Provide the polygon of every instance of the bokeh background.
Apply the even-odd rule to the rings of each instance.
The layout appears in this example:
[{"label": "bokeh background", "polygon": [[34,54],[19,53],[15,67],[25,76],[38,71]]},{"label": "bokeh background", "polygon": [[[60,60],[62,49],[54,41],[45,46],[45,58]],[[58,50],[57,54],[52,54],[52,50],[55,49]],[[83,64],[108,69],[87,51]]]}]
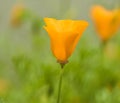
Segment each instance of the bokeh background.
[{"label": "bokeh background", "polygon": [[[117,32],[115,36],[110,39],[106,46],[103,47],[100,39],[96,32],[90,16],[90,11],[91,7],[97,4],[103,6],[108,9],[114,9],[118,4],[119,0],[0,0],[0,103],[56,103],[58,84],[59,79],[60,67],[56,60],[53,56],[50,47],[49,38],[47,32],[43,28],[44,23],[43,20],[44,17],[53,17],[59,19],[75,19],[86,20],[89,22],[89,26],[81,38],[78,44],[76,49],[71,57],[70,56],[69,63],[64,67],[65,73],[64,71],[62,90],[61,103],[120,103],[120,41],[120,31]],[[11,24],[11,12],[13,7],[18,4],[22,4],[27,10],[31,16],[21,25],[14,27]]]}]

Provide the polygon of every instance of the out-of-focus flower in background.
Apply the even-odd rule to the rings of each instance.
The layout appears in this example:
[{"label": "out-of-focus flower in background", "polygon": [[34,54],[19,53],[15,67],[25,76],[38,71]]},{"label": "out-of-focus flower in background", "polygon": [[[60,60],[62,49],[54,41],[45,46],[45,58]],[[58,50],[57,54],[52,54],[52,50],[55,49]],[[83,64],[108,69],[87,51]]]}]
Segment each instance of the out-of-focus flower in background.
[{"label": "out-of-focus flower in background", "polygon": [[100,37],[103,41],[107,41],[109,39],[117,32],[120,27],[120,9],[108,10],[107,11],[104,7],[97,5],[98,6],[93,6],[91,10],[91,16],[96,28],[96,30],[98,33]]},{"label": "out-of-focus flower in background", "polygon": [[11,19],[10,17],[11,25],[14,27],[16,27],[22,24],[24,17],[23,19],[26,9],[24,6],[25,5],[19,4],[15,5],[14,5],[11,11]]},{"label": "out-of-focus flower in background", "polygon": [[4,79],[0,79],[0,96],[3,95],[5,95],[9,88],[9,82],[8,81]]},{"label": "out-of-focus flower in background", "polygon": [[46,24],[45,28],[48,33],[50,37],[51,43],[51,48],[54,55],[57,59],[60,64],[63,65],[67,62],[69,57],[70,57],[76,46],[83,32],[86,28],[88,26],[88,22],[81,20],[75,20],[77,21],[71,20],[58,20],[50,18],[45,18],[44,20]]}]

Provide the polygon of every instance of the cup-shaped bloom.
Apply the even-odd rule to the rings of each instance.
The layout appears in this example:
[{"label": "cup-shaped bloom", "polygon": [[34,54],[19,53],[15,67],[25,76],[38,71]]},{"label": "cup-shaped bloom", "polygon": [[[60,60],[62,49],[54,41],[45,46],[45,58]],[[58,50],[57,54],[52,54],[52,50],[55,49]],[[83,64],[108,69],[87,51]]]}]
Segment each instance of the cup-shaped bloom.
[{"label": "cup-shaped bloom", "polygon": [[60,63],[65,63],[71,55],[73,52],[83,32],[86,28],[88,26],[88,22],[87,21],[79,20],[58,20],[51,18],[44,18],[44,20],[46,24],[46,26],[44,27],[48,33],[50,38],[51,44],[51,48],[54,55]]},{"label": "cup-shaped bloom", "polygon": [[11,24],[14,26],[19,26],[20,25],[22,21],[22,17],[24,14],[25,9],[23,5],[22,4],[18,4],[16,5],[12,8],[11,15]]},{"label": "cup-shaped bloom", "polygon": [[117,10],[107,10],[101,6],[94,6],[93,8],[92,6],[91,12],[91,16],[96,28],[96,30],[98,33],[100,37],[103,41],[105,41],[109,39],[111,37],[116,33],[120,26],[120,10],[116,9]]}]

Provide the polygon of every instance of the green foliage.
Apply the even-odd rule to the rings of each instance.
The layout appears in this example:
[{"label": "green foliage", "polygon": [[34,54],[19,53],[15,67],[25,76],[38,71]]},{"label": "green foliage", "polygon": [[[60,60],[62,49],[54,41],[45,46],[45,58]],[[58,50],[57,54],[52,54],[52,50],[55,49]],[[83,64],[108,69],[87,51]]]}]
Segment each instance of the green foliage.
[{"label": "green foliage", "polygon": [[[82,37],[74,53],[70,59],[68,64],[64,68],[65,70],[63,78],[62,96],[61,101],[63,103],[69,102],[70,103],[114,103],[112,102],[118,103],[120,102],[119,98],[120,84],[120,79],[119,58],[110,58],[105,53],[108,44],[112,44],[114,47],[115,45],[119,46],[119,39],[117,40],[113,38],[113,40],[109,41],[105,48],[101,48],[101,44],[98,40],[98,42],[94,41],[92,45],[88,45],[92,37],[88,38],[90,39],[88,42],[87,34],[88,35],[86,31],[86,35]],[[44,35],[40,35],[36,37],[36,35],[31,35],[33,40],[31,40],[31,46],[31,51],[27,51],[25,47],[26,46],[19,46],[18,48],[21,50],[20,48],[22,47],[23,50],[22,53],[15,51],[13,51],[17,53],[9,54],[9,60],[5,60],[1,58],[1,66],[0,64],[1,70],[0,68],[1,74],[1,79],[4,79],[10,82],[10,87],[7,88],[10,88],[4,96],[2,96],[3,100],[8,103],[43,103],[54,103],[56,102],[57,92],[59,77],[60,67],[57,63],[53,57],[50,52],[49,43],[45,42],[45,41],[49,39]],[[119,57],[120,53],[120,52],[118,52],[117,56]],[[10,45],[15,46],[12,43],[8,45]],[[5,46],[6,49],[9,46]],[[38,46],[42,47],[38,49]],[[95,43],[97,44],[95,46],[94,43]],[[42,38],[42,42],[41,40],[40,38]],[[12,49],[16,50],[15,48]],[[4,46],[1,47],[4,48]],[[9,51],[10,52],[14,50]],[[119,51],[119,47],[118,50]]]}]

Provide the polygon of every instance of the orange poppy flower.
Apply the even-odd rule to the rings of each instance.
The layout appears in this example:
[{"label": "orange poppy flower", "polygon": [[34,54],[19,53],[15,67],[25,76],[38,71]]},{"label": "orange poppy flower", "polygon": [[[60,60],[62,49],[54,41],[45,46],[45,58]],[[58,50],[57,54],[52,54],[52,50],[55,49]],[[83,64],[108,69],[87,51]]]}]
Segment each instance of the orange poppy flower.
[{"label": "orange poppy flower", "polygon": [[20,25],[22,21],[22,17],[24,13],[25,9],[23,5],[19,4],[17,5],[15,5],[12,10],[11,13],[11,24],[14,26],[19,26]]},{"label": "orange poppy flower", "polygon": [[107,10],[101,6],[94,6],[93,8],[92,6],[91,12],[91,16],[94,23],[96,27],[96,29],[101,39],[104,41],[108,40],[110,37],[114,35],[119,28],[120,26],[120,10]]},{"label": "orange poppy flower", "polygon": [[57,59],[59,63],[64,64],[66,63],[68,59],[71,55],[75,48],[77,43],[81,36],[83,32],[86,28],[88,26],[88,22],[81,20],[75,20],[77,21],[71,20],[58,20],[51,18],[45,18],[44,20],[46,24],[46,26],[44,27],[48,33],[50,37],[51,43],[51,48],[54,55]]}]

